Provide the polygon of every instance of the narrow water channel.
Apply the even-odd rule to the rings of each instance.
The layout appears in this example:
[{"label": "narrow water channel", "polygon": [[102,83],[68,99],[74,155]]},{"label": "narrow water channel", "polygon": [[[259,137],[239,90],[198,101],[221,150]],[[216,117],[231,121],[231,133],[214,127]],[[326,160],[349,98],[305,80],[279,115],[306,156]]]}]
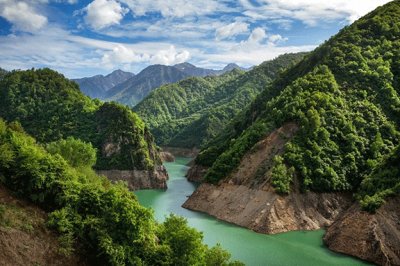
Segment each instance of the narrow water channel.
[{"label": "narrow water channel", "polygon": [[143,190],[135,192],[141,204],[154,210],[154,213],[157,220],[162,221],[169,213],[173,213],[186,217],[190,225],[203,232],[205,243],[211,246],[219,243],[232,254],[232,258],[240,260],[246,264],[252,266],[274,265],[278,266],[293,265],[315,266],[336,265],[344,265],[348,266],[357,265],[369,265],[357,259],[332,252],[323,245],[322,239],[324,232],[323,230],[311,231],[301,231],[291,232],[274,235],[267,235],[256,233],[250,230],[226,223],[204,214],[184,209],[181,206],[189,195],[194,191],[195,187],[193,183],[187,181],[184,176],[188,168],[186,165],[190,160],[189,158],[177,158],[175,162],[171,163],[165,163],[170,179],[168,182],[168,190],[164,191],[158,190]]}]

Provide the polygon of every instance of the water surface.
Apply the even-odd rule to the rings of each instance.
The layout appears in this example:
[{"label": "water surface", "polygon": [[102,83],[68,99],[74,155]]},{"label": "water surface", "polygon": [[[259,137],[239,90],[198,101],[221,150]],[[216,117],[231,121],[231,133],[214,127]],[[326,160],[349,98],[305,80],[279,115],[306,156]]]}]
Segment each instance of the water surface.
[{"label": "water surface", "polygon": [[298,231],[285,233],[274,235],[265,235],[218,220],[208,215],[188,210],[181,207],[187,198],[194,190],[196,186],[192,183],[187,181],[184,176],[188,168],[186,165],[190,160],[189,158],[177,158],[175,162],[164,164],[168,171],[170,179],[168,182],[168,190],[164,191],[158,190],[143,190],[135,192],[142,205],[153,208],[156,220],[162,221],[169,213],[173,213],[186,217],[190,225],[203,232],[205,243],[211,246],[219,243],[232,254],[232,257],[241,261],[251,266],[272,265],[280,266],[291,265],[317,266],[328,265],[344,265],[348,266],[357,265],[369,265],[357,259],[332,252],[323,245],[322,239],[324,232],[323,230],[311,231]]}]

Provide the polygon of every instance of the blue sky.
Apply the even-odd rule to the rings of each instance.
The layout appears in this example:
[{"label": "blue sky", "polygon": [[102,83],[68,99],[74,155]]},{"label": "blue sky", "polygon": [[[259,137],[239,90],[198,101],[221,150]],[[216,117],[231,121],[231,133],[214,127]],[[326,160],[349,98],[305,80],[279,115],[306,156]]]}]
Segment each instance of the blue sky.
[{"label": "blue sky", "polygon": [[162,64],[171,65],[187,61],[201,67],[219,69],[229,63],[235,63],[244,67],[255,65],[287,52],[310,51],[336,33],[345,26],[379,6],[389,2],[388,0],[256,0],[222,1],[208,0],[51,0],[0,0],[0,67],[8,70],[47,67],[60,71],[70,78],[74,78],[108,73],[118,68],[136,73],[150,64]]}]

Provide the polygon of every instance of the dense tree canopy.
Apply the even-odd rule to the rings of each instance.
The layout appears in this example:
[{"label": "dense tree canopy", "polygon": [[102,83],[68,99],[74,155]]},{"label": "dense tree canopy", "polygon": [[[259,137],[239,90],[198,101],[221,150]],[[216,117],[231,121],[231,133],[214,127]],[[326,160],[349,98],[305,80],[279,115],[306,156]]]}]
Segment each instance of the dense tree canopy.
[{"label": "dense tree canopy", "polygon": [[72,82],[56,72],[49,69],[14,71],[7,74],[0,82],[0,116],[9,121],[19,121],[27,132],[43,143],[55,141],[69,137],[73,137],[92,144],[97,150],[97,161],[96,168],[105,169],[150,169],[160,163],[152,137],[144,124],[139,117],[126,107],[113,103],[104,104],[97,100],[92,100],[81,93],[76,83]]},{"label": "dense tree canopy", "polygon": [[[5,185],[19,196],[24,197],[37,204],[49,212],[48,225],[59,233],[62,250],[66,254],[77,251],[84,254],[93,265],[214,265],[207,262],[214,261],[219,261],[224,265],[229,265],[229,254],[217,247],[210,249],[202,243],[202,234],[194,229],[189,227],[185,219],[175,216],[168,217],[164,223],[159,224],[153,219],[152,211],[140,206],[134,194],[127,189],[122,183],[112,184],[106,178],[97,176],[94,172],[82,171],[82,165],[74,160],[83,155],[77,153],[76,149],[91,156],[95,153],[90,145],[79,140],[70,138],[45,145],[50,153],[42,146],[36,143],[35,139],[27,135],[18,123],[12,123],[8,125],[0,118],[0,185]],[[93,164],[93,160],[88,160],[87,165]],[[237,261],[231,265],[240,265]],[[80,168],[73,168],[77,163]]]},{"label": "dense tree canopy", "polygon": [[[296,176],[300,177],[303,190],[326,191],[357,191],[363,195],[368,187],[368,195],[375,195],[388,183],[394,186],[397,179],[380,173],[377,168],[382,159],[392,152],[400,140],[399,126],[400,120],[400,1],[394,1],[377,9],[348,27],[319,47],[298,64],[284,72],[271,86],[267,87],[247,109],[236,117],[220,134],[206,145],[195,162],[210,168],[206,175],[206,180],[216,182],[227,176],[239,163],[242,157],[255,143],[286,122],[296,122],[300,127],[300,131],[287,144],[281,158],[276,160],[274,184],[278,191],[289,192],[291,179],[290,168],[294,168]],[[382,179],[372,178],[380,175]],[[370,178],[364,179],[372,173]],[[383,183],[378,185],[372,182]]]}]

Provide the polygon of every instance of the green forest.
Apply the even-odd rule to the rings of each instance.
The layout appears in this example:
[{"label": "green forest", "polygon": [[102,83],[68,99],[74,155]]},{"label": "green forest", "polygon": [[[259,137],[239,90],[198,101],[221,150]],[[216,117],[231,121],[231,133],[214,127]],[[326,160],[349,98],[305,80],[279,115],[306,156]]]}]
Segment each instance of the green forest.
[{"label": "green forest", "polygon": [[196,160],[197,164],[210,167],[205,177],[207,181],[215,183],[224,178],[237,167],[243,155],[252,148],[254,144],[287,122],[296,122],[300,127],[300,131],[286,145],[282,158],[277,158],[273,171],[273,182],[278,192],[289,193],[294,176],[300,178],[303,191],[309,190],[322,192],[337,191],[355,191],[366,209],[376,209],[387,195],[395,193],[400,183],[400,178],[393,170],[381,171],[382,165],[390,164],[394,159],[385,159],[394,151],[400,140],[399,128],[400,124],[400,41],[398,37],[400,33],[400,6],[398,1],[379,8],[341,31],[310,54],[295,66],[285,71],[269,86],[260,95],[247,109],[234,118],[232,122],[215,138],[204,147]]},{"label": "green forest", "polygon": [[230,254],[218,245],[210,248],[202,243],[203,234],[188,226],[186,219],[171,214],[163,223],[158,223],[154,220],[152,211],[140,206],[134,194],[122,183],[112,184],[108,179],[96,175],[91,167],[96,163],[96,151],[91,144],[71,137],[44,145],[27,135],[19,122],[7,123],[0,118],[0,181],[18,196],[27,199],[41,207],[49,213],[47,222],[48,226],[58,232],[63,254],[68,255],[74,252],[82,254],[94,265],[243,265],[239,262],[230,260]]},{"label": "green forest", "polygon": [[[13,71],[4,76],[0,81],[0,116],[8,121],[17,121],[21,123],[27,133],[35,137],[40,143],[46,143],[70,137],[76,138],[93,144],[97,151],[97,161],[94,167],[98,169],[153,169],[155,165],[162,163],[160,162],[153,139],[148,129],[140,118],[127,107],[116,103],[103,103],[98,100],[92,100],[81,93],[77,84],[67,79],[62,75],[50,69],[35,69],[24,71]],[[106,150],[107,145],[118,147],[110,151]]]},{"label": "green forest", "polygon": [[185,148],[200,147],[219,133],[229,121],[251,102],[280,72],[301,60],[306,53],[297,53],[295,54],[284,54],[271,61],[267,61],[247,72],[241,71],[236,69],[221,76],[195,77],[186,79],[177,83],[169,84],[156,89],[133,109],[148,125],[156,140],[157,144],[164,146],[181,147]]}]

